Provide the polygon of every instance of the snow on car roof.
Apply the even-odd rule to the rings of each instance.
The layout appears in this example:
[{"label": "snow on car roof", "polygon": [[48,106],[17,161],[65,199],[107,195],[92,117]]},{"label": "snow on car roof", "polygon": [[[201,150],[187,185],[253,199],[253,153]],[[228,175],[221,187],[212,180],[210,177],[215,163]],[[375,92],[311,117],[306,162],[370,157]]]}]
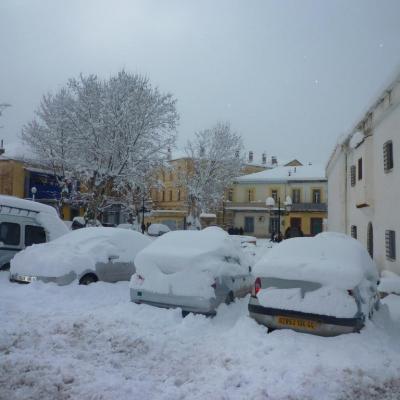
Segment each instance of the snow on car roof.
[{"label": "snow on car roof", "polygon": [[57,212],[54,207],[37,202],[29,200],[21,199],[16,197],[4,195],[0,195],[0,205],[10,207],[14,207],[26,210],[37,212],[45,213],[54,215],[58,217]]},{"label": "snow on car roof", "polygon": [[295,238],[286,240],[277,245],[255,264],[253,271],[256,276],[281,278],[286,279],[294,279],[315,282],[340,288],[350,289],[356,286],[365,278],[372,280],[377,280],[378,276],[375,264],[366,251],[358,241],[344,234],[327,232],[320,234],[313,238]]},{"label": "snow on car roof", "polygon": [[138,270],[155,267],[168,274],[177,272],[187,268],[213,269],[221,265],[225,257],[229,257],[239,259],[245,266],[245,256],[242,252],[237,243],[232,240],[227,233],[220,228],[216,227],[210,227],[200,231],[194,230],[168,232],[160,237],[147,247],[141,251],[135,259],[135,263]]},{"label": "snow on car roof", "polygon": [[43,276],[55,277],[61,276],[71,271],[82,272],[88,268],[93,268],[97,262],[107,262],[110,256],[118,256],[117,262],[132,262],[139,251],[144,247],[150,243],[150,239],[138,232],[126,229],[99,227],[91,227],[72,231],[52,242],[31,246],[16,254],[11,263],[11,271],[15,272]]},{"label": "snow on car roof", "polygon": [[6,210],[1,210],[5,213],[9,212],[14,215],[23,215],[18,210],[16,214],[12,213],[13,207],[19,209],[26,210],[26,216],[31,211],[35,214],[31,216],[36,220],[38,224],[42,225],[47,233],[50,240],[54,240],[69,232],[68,229],[59,217],[55,208],[41,203],[22,199],[16,197],[4,195],[0,195],[0,206],[4,206]]}]

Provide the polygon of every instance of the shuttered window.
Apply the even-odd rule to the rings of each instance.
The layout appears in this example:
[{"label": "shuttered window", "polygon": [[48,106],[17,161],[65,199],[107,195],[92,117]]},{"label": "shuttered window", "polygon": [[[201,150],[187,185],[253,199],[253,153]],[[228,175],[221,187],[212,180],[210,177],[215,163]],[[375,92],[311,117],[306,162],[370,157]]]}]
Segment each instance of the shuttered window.
[{"label": "shuttered window", "polygon": [[387,141],[383,146],[384,166],[384,171],[387,172],[388,172],[393,169],[393,145],[392,141]]},{"label": "shuttered window", "polygon": [[363,174],[362,158],[358,159],[358,180],[362,180]]},{"label": "shuttered window", "polygon": [[350,176],[351,186],[354,187],[356,183],[356,166],[354,165],[353,164],[350,168]]},{"label": "shuttered window", "polygon": [[385,238],[386,254],[386,258],[390,260],[395,260],[396,258],[396,246],[395,231],[391,230],[386,230],[385,233]]},{"label": "shuttered window", "polygon": [[355,239],[357,239],[357,226],[353,225],[351,227],[351,236]]}]

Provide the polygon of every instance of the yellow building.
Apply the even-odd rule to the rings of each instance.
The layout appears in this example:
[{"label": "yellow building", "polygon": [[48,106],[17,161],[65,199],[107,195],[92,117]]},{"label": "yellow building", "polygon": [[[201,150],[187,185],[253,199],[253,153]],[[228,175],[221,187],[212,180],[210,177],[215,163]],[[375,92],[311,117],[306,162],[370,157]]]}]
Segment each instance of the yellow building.
[{"label": "yellow building", "polygon": [[[325,171],[323,166],[308,165],[304,166],[297,162],[256,173],[242,176],[236,179],[232,190],[231,201],[226,201],[224,205],[225,223],[239,229],[243,228],[243,233],[260,237],[268,237],[273,233],[280,233],[295,236],[303,234],[305,236],[312,236],[322,231],[324,220],[327,216],[327,180],[325,176]],[[273,205],[267,206],[266,202],[268,198],[274,198]]]},{"label": "yellow building", "polygon": [[65,220],[71,220],[76,216],[82,216],[84,212],[83,208],[73,207],[71,205],[61,202],[61,189],[58,180],[54,173],[34,161],[27,161],[22,158],[0,155],[0,194],[14,196],[19,198],[30,199],[35,198],[35,201],[50,205],[59,210],[61,218]]},{"label": "yellow building", "polygon": [[[145,216],[145,223],[162,223],[167,225],[173,229],[184,229],[187,225],[187,218],[190,212],[186,188],[179,183],[179,176],[189,174],[192,167],[192,161],[190,157],[181,157],[169,160],[169,166],[158,172],[157,179],[159,183],[159,187],[151,189],[151,193],[152,211]],[[260,163],[254,162],[253,153],[249,151],[249,155],[243,170],[243,174],[247,174],[262,171],[269,167],[267,163],[267,158],[263,156]],[[219,225],[225,225],[222,220],[222,200],[221,203],[221,210],[215,210],[218,217],[216,221]],[[232,192],[232,189],[227,189],[225,197],[228,198]]]}]

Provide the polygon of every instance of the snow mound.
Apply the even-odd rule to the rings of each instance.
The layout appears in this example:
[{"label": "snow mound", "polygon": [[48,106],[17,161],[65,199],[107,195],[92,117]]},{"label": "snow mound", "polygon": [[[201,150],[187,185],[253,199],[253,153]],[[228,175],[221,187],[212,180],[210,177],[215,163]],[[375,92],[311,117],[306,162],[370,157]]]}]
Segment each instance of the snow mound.
[{"label": "snow mound", "polygon": [[366,251],[358,241],[346,235],[338,233],[326,232],[318,235],[313,238],[295,238],[286,240],[275,246],[261,259],[255,265],[253,271],[256,276],[273,277],[285,279],[299,279],[343,289],[355,288],[364,278],[376,282],[378,278],[377,267]]},{"label": "snow mound", "polygon": [[393,293],[399,295],[400,295],[400,276],[390,271],[384,270],[381,274],[380,283],[378,287],[378,291],[385,293]]},{"label": "snow mound", "polygon": [[148,228],[148,234],[151,236],[156,236],[161,235],[165,233],[170,232],[170,228],[167,225],[155,223],[153,224],[151,224]]},{"label": "snow mound", "polygon": [[83,228],[78,230],[72,231],[58,239],[51,242],[38,245],[33,245],[18,253],[14,257],[11,261],[11,273],[15,273],[26,274],[35,276],[58,277],[62,276],[72,271],[78,274],[83,272],[87,269],[94,269],[97,262],[107,262],[110,256],[118,256],[117,262],[132,262],[138,252],[150,243],[149,239],[140,233],[124,229],[99,227],[97,228]]},{"label": "snow mound", "polygon": [[210,227],[200,231],[173,231],[162,236],[140,252],[135,259],[136,271],[131,280],[131,287],[145,289],[160,293],[172,293],[180,295],[197,295],[207,297],[214,295],[211,285],[216,277],[226,275],[230,276],[247,273],[247,269],[250,264],[248,258],[240,249],[240,245],[232,240],[226,232],[217,227]]},{"label": "snow mound", "polygon": [[[26,216],[30,210],[37,214],[31,216],[35,218],[39,225],[43,226],[50,240],[54,240],[70,231],[59,217],[55,208],[44,204],[28,200],[17,198],[12,196],[0,195],[0,206],[13,208],[18,208],[23,210],[27,210]],[[23,215],[21,211],[21,215]]]}]

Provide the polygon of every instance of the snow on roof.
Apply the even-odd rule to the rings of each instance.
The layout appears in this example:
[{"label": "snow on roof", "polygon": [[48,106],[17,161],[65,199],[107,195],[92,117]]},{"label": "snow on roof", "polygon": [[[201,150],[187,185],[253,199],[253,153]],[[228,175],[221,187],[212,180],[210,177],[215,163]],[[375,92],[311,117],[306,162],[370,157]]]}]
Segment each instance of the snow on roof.
[{"label": "snow on roof", "polygon": [[51,242],[38,245],[33,245],[18,253],[11,262],[11,272],[25,273],[36,276],[58,277],[73,271],[80,273],[89,268],[94,269],[97,262],[107,262],[110,256],[118,256],[117,262],[132,262],[138,252],[150,243],[150,239],[138,232],[131,230],[115,228],[95,227],[91,227],[71,231],[62,237]]},{"label": "snow on roof", "polygon": [[36,157],[30,149],[24,144],[20,142],[13,142],[11,143],[5,143],[4,146],[5,151],[3,155],[1,157],[0,155],[0,159],[12,159],[23,160],[27,159],[31,160],[36,158]]},{"label": "snow on roof", "polygon": [[352,289],[365,279],[377,281],[378,275],[375,264],[361,244],[356,240],[344,234],[329,232],[324,232],[312,238],[296,238],[285,240],[273,248],[260,260],[256,264],[253,269],[256,276],[303,280],[344,289]]},{"label": "snow on roof", "polygon": [[235,182],[243,183],[250,182],[260,183],[275,182],[300,181],[326,181],[325,167],[321,165],[306,165],[304,166],[298,166],[294,167],[290,166],[279,166],[275,168],[247,175],[241,176],[235,179]]},{"label": "snow on roof", "polygon": [[365,137],[363,133],[364,132],[358,131],[354,133],[349,142],[349,144],[350,148],[354,149],[356,148],[364,141]]}]

